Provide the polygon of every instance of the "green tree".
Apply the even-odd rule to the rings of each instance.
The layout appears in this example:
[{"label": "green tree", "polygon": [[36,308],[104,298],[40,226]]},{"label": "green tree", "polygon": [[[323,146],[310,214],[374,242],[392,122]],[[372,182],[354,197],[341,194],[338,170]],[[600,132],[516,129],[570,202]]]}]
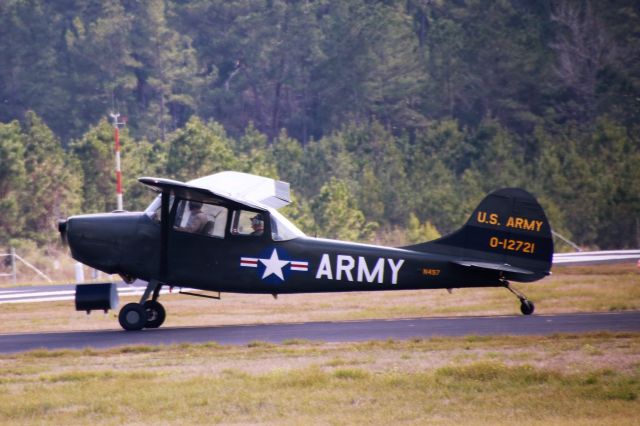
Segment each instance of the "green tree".
[{"label": "green tree", "polygon": [[[615,177],[610,176],[607,169],[608,165],[591,160],[601,155],[595,149],[588,136],[576,131],[557,134],[546,134],[540,131],[536,134],[542,146],[540,159],[536,164],[536,180],[540,181],[546,195],[556,202],[562,212],[559,223],[552,222],[552,227],[559,227],[560,232],[582,246],[593,246],[596,242],[602,209],[606,207],[608,199],[613,190],[612,181]],[[561,232],[564,224],[569,234]]]},{"label": "green tree", "polygon": [[[77,135],[79,131],[85,131],[89,123],[95,123],[115,109],[124,112],[130,95],[136,87],[136,81],[133,69],[138,64],[132,56],[130,38],[134,17],[126,11],[122,3],[118,1],[104,2],[89,6],[78,0],[76,5],[81,7],[71,7],[65,2],[61,2],[57,11],[64,34],[57,59],[65,64],[61,67],[65,71],[66,77],[63,86],[68,95],[71,106],[66,111],[66,125],[72,129],[64,136]],[[134,125],[138,120],[134,113],[131,121]]]},{"label": "green tree", "polygon": [[428,221],[421,223],[417,216],[411,212],[406,233],[406,238],[408,243],[419,243],[433,240],[439,238],[441,235],[432,223]]},{"label": "green tree", "polygon": [[304,176],[305,178],[305,159],[306,153],[300,142],[288,136],[287,132],[283,129],[278,136],[273,141],[271,148],[272,154],[277,166],[279,176],[284,180],[299,188],[305,185]]},{"label": "green tree", "polygon": [[330,238],[357,241],[365,241],[370,239],[377,226],[376,222],[367,222],[362,211],[358,209],[357,203],[355,198],[350,191],[348,185],[344,182],[332,177],[321,189],[319,195],[312,201],[312,205],[316,226],[318,230],[318,234]]},{"label": "green tree", "polygon": [[571,240],[573,236],[566,223],[568,210],[562,206],[567,199],[558,194],[570,194],[574,186],[564,168],[564,158],[566,153],[563,148],[565,140],[560,138],[554,141],[554,135],[547,132],[541,126],[537,126],[534,133],[535,144],[538,150],[532,161],[532,185],[531,190],[536,192],[550,222],[552,230]]},{"label": "green tree", "polygon": [[20,124],[16,121],[6,124],[0,123],[0,212],[0,243],[5,244],[13,237],[20,235],[23,230],[25,219],[21,213],[20,198],[22,193],[27,187],[26,173],[24,159],[24,146],[20,129]]},{"label": "green tree", "polygon": [[23,142],[25,147],[24,160],[26,176],[30,190],[22,193],[21,200],[22,215],[25,221],[25,231],[21,236],[35,241],[39,244],[48,243],[57,240],[57,220],[79,211],[81,199],[82,174],[78,174],[68,167],[64,152],[59,141],[50,130],[34,112],[28,111],[25,117],[23,128]]},{"label": "green tree", "polygon": [[406,207],[409,202],[408,185],[401,139],[395,137],[377,121],[365,126],[348,126],[339,134],[345,141],[349,161],[354,169],[350,177],[359,203],[367,218],[380,222],[385,220],[393,224],[403,223],[406,217]]},{"label": "green tree", "polygon": [[164,141],[167,133],[183,125],[196,110],[196,100],[203,81],[198,74],[197,60],[191,44],[191,39],[169,27],[166,21],[165,1],[161,0],[145,0],[127,4],[127,11],[134,16],[130,35],[131,55],[136,62],[134,66],[136,82],[135,93],[135,103],[129,106],[137,112],[135,125],[140,129],[144,129],[145,136],[152,140],[159,138]]},{"label": "green tree", "polygon": [[[116,199],[116,186],[115,167],[114,140],[113,127],[104,119],[94,126],[81,138],[70,143],[71,152],[77,157],[84,175],[84,181],[82,187],[83,198],[82,209],[83,213],[112,211],[117,208]],[[121,140],[122,146],[126,145],[127,141]]]},{"label": "green tree", "polygon": [[422,108],[426,110],[433,116],[452,119],[458,111],[458,106],[465,95],[464,90],[465,73],[463,51],[465,40],[463,23],[445,16],[435,17],[431,16],[430,6],[426,6],[426,10],[419,10],[415,17],[422,24],[417,27],[420,32],[422,58],[427,78],[422,89],[426,95],[424,98]]},{"label": "green tree", "polygon": [[526,164],[524,150],[517,136],[509,132],[495,120],[485,119],[474,133],[470,137],[470,142],[474,149],[474,158],[470,166],[478,172],[481,177],[481,187],[486,192],[502,187],[511,186],[524,186],[528,181],[529,176]]},{"label": "green tree", "polygon": [[166,144],[167,159],[165,173],[172,178],[185,181],[212,174],[220,171],[237,169],[239,165],[233,150],[233,141],[228,138],[224,129],[220,124],[213,122],[205,123],[197,117],[192,117],[183,128],[177,130],[169,135]]},{"label": "green tree", "polygon": [[346,141],[343,134],[339,133],[335,133],[327,136],[316,142],[308,144],[304,149],[305,153],[303,160],[304,175],[299,188],[303,196],[310,199],[314,197],[319,193],[320,189],[332,177],[345,181],[351,181],[353,176],[357,175],[357,165],[348,150],[346,145]]},{"label": "green tree", "polygon": [[126,130],[122,132],[123,138],[127,142],[122,148],[123,205],[125,210],[136,211],[144,209],[154,197],[154,193],[150,191],[146,186],[138,182],[138,177],[149,176],[157,176],[162,177],[164,174],[166,158],[166,153],[162,152],[163,144],[158,144],[154,145],[145,140],[137,141],[131,140]]},{"label": "green tree", "polygon": [[616,53],[613,47],[613,41],[601,19],[595,14],[590,1],[583,2],[557,2],[551,15],[551,19],[556,25],[556,39],[550,45],[556,54],[557,61],[554,71],[568,95],[562,105],[567,117],[580,123],[592,124],[597,108],[598,75],[611,64]]},{"label": "green tree", "polygon": [[460,206],[461,198],[461,188],[459,182],[451,171],[444,165],[443,161],[436,157],[432,157],[421,163],[419,167],[410,174],[410,180],[414,198],[410,204],[418,212],[418,216],[427,220],[445,233],[453,231],[463,223],[468,212]]},{"label": "green tree", "polygon": [[318,232],[314,219],[310,203],[305,199],[297,196],[296,192],[292,190],[291,193],[291,204],[288,205],[279,210],[284,216],[292,222],[305,233],[313,235]]},{"label": "green tree", "polygon": [[373,166],[368,164],[364,166],[358,181],[358,193],[359,205],[363,205],[363,212],[366,217],[374,218],[380,221],[386,221],[391,219],[385,216],[385,208],[388,203],[392,203],[396,200],[385,200],[385,189],[374,171]]},{"label": "green tree", "polygon": [[249,121],[253,122],[255,127],[273,139],[283,127],[305,142],[313,130],[313,118],[309,113],[314,101],[311,85],[313,65],[321,55],[318,46],[320,36],[317,22],[320,5],[314,2],[297,2],[278,0],[259,3],[236,0],[232,1],[192,2],[176,6],[177,14],[176,21],[183,32],[193,38],[202,71],[209,78],[208,90],[202,94],[201,111],[205,116],[214,116],[224,124],[231,134],[240,135]]},{"label": "green tree", "polygon": [[239,151],[238,158],[239,170],[244,172],[272,178],[279,180],[277,164],[273,157],[272,151],[267,148],[267,136],[259,131],[251,124],[246,128],[244,134],[240,139],[236,146]]},{"label": "green tree", "polygon": [[416,54],[417,44],[410,23],[399,4],[378,2],[355,1],[345,2],[337,0],[332,2],[321,22],[323,38],[321,48],[326,56],[314,69],[314,91],[316,95],[315,120],[322,125],[323,131],[340,129],[345,122],[352,121],[362,125],[370,119],[380,120],[387,128],[401,129],[417,127],[424,124],[424,118],[417,106],[419,97],[415,95],[421,79]]},{"label": "green tree", "polygon": [[55,122],[57,131],[63,132],[66,118],[70,110],[75,109],[69,102],[70,94],[65,85],[67,76],[64,69],[64,62],[58,59],[59,47],[57,43],[60,38],[60,28],[56,28],[59,21],[53,5],[41,0],[29,0],[25,1],[9,0],[0,3],[0,91],[0,122],[23,118],[27,111],[35,110],[47,121]]},{"label": "green tree", "polygon": [[592,137],[592,142],[601,167],[594,169],[592,164],[592,172],[597,173],[598,178],[607,182],[604,193],[599,194],[601,209],[598,219],[597,244],[602,248],[637,248],[640,244],[640,195],[637,190],[640,186],[640,172],[638,166],[640,162],[640,150],[637,138],[632,137],[624,126],[606,117],[602,117],[598,121]]},{"label": "green tree", "polygon": [[434,121],[424,129],[416,133],[414,143],[410,145],[406,153],[407,173],[412,196],[408,207],[418,212],[418,217],[428,220],[445,233],[453,231],[463,223],[468,212],[460,208],[461,198],[459,178],[471,165],[473,157],[473,148],[468,141],[469,137],[467,133],[460,129],[458,123],[454,120]]}]

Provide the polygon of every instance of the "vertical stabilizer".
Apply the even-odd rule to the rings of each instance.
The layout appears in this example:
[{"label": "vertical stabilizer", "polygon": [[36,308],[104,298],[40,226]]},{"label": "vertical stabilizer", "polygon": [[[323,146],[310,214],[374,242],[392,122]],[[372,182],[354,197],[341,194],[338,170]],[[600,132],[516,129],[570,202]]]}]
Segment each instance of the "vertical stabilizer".
[{"label": "vertical stabilizer", "polygon": [[548,275],[551,267],[553,254],[553,243],[550,226],[543,209],[534,197],[525,190],[517,188],[507,188],[493,191],[483,199],[464,226],[453,233],[433,241],[404,248],[418,251],[433,252],[452,256],[455,263],[465,266],[500,270],[504,272],[505,278],[520,281],[533,281]]}]

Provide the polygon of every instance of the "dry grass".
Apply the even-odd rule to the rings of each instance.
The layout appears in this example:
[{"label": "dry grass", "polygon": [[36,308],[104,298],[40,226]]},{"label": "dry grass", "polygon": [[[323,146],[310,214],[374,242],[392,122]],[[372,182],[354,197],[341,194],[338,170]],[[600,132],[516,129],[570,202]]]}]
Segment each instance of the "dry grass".
[{"label": "dry grass", "polygon": [[333,344],[294,341],[279,345],[256,343],[244,346],[219,346],[214,344],[124,348],[101,351],[36,351],[24,354],[0,356],[0,424],[150,424],[209,424],[213,423],[310,424],[512,424],[523,419],[534,424],[636,424],[640,408],[640,334],[600,334],[541,337],[477,337]]},{"label": "dry grass", "polygon": [[[519,314],[519,304],[513,295],[504,289],[497,288],[481,289],[455,289],[451,295],[445,290],[282,295],[277,300],[265,295],[224,294],[221,302],[173,294],[161,296],[168,313],[166,326],[195,326],[234,324],[315,321],[402,317]],[[634,264],[585,267],[570,267],[556,268],[553,275],[536,283],[515,285],[536,303],[536,314],[571,312],[632,310],[640,308],[640,272]],[[75,312],[72,301],[46,303],[0,305],[0,332],[37,331],[53,331],[118,328],[115,311],[105,315],[97,311],[88,316],[83,312]],[[129,300],[121,299],[121,306]]]}]

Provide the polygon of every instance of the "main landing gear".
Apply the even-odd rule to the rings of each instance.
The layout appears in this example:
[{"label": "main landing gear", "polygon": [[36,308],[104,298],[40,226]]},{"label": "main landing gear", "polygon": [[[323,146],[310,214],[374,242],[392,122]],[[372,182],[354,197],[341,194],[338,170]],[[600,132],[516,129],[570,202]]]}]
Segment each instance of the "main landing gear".
[{"label": "main landing gear", "polygon": [[522,314],[526,315],[530,315],[535,311],[535,306],[533,302],[526,298],[526,296],[511,286],[509,282],[503,279],[502,283],[504,287],[517,296],[521,303],[520,307]]},{"label": "main landing gear", "polygon": [[[166,317],[166,313],[164,307],[157,301],[162,284],[152,279],[149,283],[139,303],[128,303],[121,309],[118,317],[120,325],[127,331],[136,331],[145,328],[157,328],[161,326]],[[151,293],[153,298],[148,300]]]}]

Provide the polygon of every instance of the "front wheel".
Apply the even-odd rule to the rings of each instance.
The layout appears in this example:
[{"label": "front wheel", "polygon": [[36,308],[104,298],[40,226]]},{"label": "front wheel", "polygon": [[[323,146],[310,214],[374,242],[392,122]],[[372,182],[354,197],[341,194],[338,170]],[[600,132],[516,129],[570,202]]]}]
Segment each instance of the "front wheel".
[{"label": "front wheel", "polygon": [[156,301],[152,300],[147,300],[143,306],[147,314],[145,326],[143,327],[150,328],[157,328],[161,326],[165,320],[166,316],[166,312],[162,304]]},{"label": "front wheel", "polygon": [[146,311],[142,305],[138,303],[129,303],[123,307],[120,311],[118,316],[119,322],[123,329],[130,331],[134,331],[141,330],[145,326],[147,319],[147,315]]}]

